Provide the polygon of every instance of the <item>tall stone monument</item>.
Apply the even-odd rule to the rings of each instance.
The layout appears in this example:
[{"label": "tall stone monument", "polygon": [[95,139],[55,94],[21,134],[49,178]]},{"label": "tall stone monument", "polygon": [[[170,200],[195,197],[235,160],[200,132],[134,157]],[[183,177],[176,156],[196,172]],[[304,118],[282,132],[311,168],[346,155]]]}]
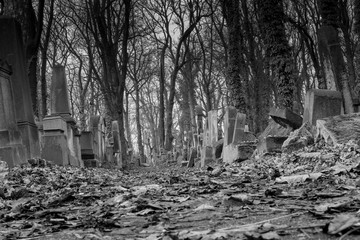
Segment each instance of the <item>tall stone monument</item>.
[{"label": "tall stone monument", "polygon": [[18,128],[21,134],[22,141],[26,148],[26,158],[35,158],[40,156],[40,151],[38,131],[37,127],[35,123],[30,92],[30,86],[27,73],[27,67],[20,25],[14,18],[4,17],[0,17],[0,58],[8,62],[12,69],[12,74],[11,78],[14,95],[15,115]]},{"label": "tall stone monument", "polygon": [[51,93],[50,110],[51,114],[43,119],[43,127],[44,133],[43,140],[44,144],[42,153],[42,157],[49,160],[53,160],[56,164],[63,165],[81,166],[79,155],[80,144],[78,140],[76,122],[71,116],[67,85],[64,66],[58,65],[54,66],[51,87]]},{"label": "tall stone monument", "polygon": [[0,60],[0,160],[8,162],[9,167],[13,167],[22,163],[26,163],[26,151],[25,147],[22,143],[21,136],[19,131],[17,125],[15,114],[15,107],[12,88],[10,78],[11,70],[9,65],[5,61]]}]

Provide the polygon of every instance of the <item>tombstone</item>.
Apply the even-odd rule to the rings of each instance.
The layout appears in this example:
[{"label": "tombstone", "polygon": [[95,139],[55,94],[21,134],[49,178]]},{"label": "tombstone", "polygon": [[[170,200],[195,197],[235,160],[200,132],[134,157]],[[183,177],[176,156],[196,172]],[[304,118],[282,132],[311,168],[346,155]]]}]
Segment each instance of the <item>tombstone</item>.
[{"label": "tombstone", "polygon": [[224,124],[224,128],[225,134],[223,148],[222,153],[223,161],[227,163],[232,163],[232,162],[241,160],[242,161],[248,159],[252,154],[256,147],[256,138],[253,134],[248,131],[246,123],[246,114],[238,113],[234,107],[227,107],[225,115]]},{"label": "tombstone", "polygon": [[121,154],[121,146],[119,128],[118,121],[112,121],[112,131],[113,139],[114,145],[113,143],[114,154],[114,158],[116,165],[118,165],[121,169],[123,166]]},{"label": "tombstone", "polygon": [[97,158],[96,154],[94,150],[95,149],[94,145],[93,134],[91,131],[83,131],[80,138],[81,152],[81,158],[83,162],[85,167],[97,167],[99,166],[99,162]]},{"label": "tombstone", "polygon": [[237,112],[236,108],[232,106],[228,106],[225,110],[224,123],[224,146],[231,144],[233,140],[233,135],[235,127],[236,115],[237,117]]},{"label": "tombstone", "polygon": [[92,116],[90,119],[90,131],[92,131],[94,139],[94,150],[98,160],[103,163],[105,159],[105,153],[106,149],[105,144],[105,134],[106,124],[104,119],[100,116]]},{"label": "tombstone", "polygon": [[76,157],[76,158],[78,161],[78,166],[80,167],[84,167],[84,163],[82,159],[81,152],[81,146],[80,142],[81,134],[79,130],[79,129],[76,128],[74,131],[74,141],[73,139],[74,145],[74,150]]},{"label": "tombstone", "polygon": [[304,114],[303,123],[308,122],[315,126],[316,124],[316,120],[332,116],[340,115],[342,107],[342,96],[340,92],[336,91],[317,89],[311,89],[306,93],[305,100]]},{"label": "tombstone", "polygon": [[30,86],[27,73],[26,60],[24,50],[22,34],[20,24],[13,18],[0,16],[0,21],[0,45],[0,59],[6,60],[12,69],[12,77],[11,75],[13,94],[14,92],[15,115],[17,126],[21,134],[22,143],[23,143],[26,149],[26,158],[38,158],[40,155],[40,149],[38,131],[37,127],[35,123],[32,105]]},{"label": "tombstone", "polygon": [[217,110],[212,110],[208,112],[208,116],[207,118],[208,122],[209,146],[212,146],[217,142],[218,138],[218,133],[217,118],[217,114],[218,114]]},{"label": "tombstone", "polygon": [[276,122],[284,127],[289,127],[293,129],[297,129],[301,127],[303,120],[301,116],[293,112],[286,108],[271,108],[269,114],[272,119]]},{"label": "tombstone", "polygon": [[213,152],[213,148],[209,146],[204,146],[201,150],[201,154],[200,165],[201,167],[205,167],[205,166],[214,162]]},{"label": "tombstone", "polygon": [[42,149],[42,158],[49,160],[53,162],[58,165],[67,166],[65,165],[70,165],[70,151],[68,147],[67,132],[67,124],[65,120],[60,116],[48,116],[43,119],[43,123],[44,135],[42,139],[43,144]]},{"label": "tombstone", "polygon": [[[78,149],[80,148],[78,136],[75,136],[77,129],[75,120],[71,117],[67,89],[67,83],[65,75],[65,68],[60,65],[54,66],[51,87],[51,94],[50,108],[51,114],[43,119],[43,125],[44,133],[43,140],[44,144],[42,153],[42,157],[52,161],[56,154],[56,159],[55,163],[61,165],[81,166],[81,159],[79,159],[79,154]],[[57,155],[56,149],[60,152]],[[62,160],[58,157],[62,156]],[[68,156],[64,153],[67,152]],[[48,150],[53,149],[54,151]]]},{"label": "tombstone", "polygon": [[21,136],[17,124],[15,114],[15,109],[13,93],[10,80],[11,70],[10,66],[7,63],[0,60],[0,161],[5,161],[8,165],[11,168],[15,166],[26,162],[26,151],[25,147],[22,143]]}]

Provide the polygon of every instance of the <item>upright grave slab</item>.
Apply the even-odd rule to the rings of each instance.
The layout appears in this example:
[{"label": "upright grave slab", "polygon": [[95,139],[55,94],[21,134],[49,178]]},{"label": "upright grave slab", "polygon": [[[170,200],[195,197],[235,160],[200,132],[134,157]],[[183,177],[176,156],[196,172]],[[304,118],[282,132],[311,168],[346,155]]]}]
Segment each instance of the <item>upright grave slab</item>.
[{"label": "upright grave slab", "polygon": [[106,124],[104,119],[100,116],[91,116],[90,119],[90,131],[92,131],[94,139],[94,150],[98,160],[102,163],[105,161],[106,144],[105,143],[105,134]]},{"label": "upright grave slab", "polygon": [[25,147],[22,142],[19,130],[17,126],[15,114],[15,109],[13,93],[10,80],[11,70],[9,65],[5,61],[0,60],[0,160],[7,162],[9,167],[13,167],[26,162],[26,151]]},{"label": "upright grave slab", "polygon": [[311,89],[306,93],[305,100],[304,114],[303,123],[308,122],[314,126],[316,125],[316,120],[324,118],[333,116],[340,115],[342,111],[342,97],[341,93],[337,91],[318,89]]},{"label": "upright grave slab", "polygon": [[255,148],[255,143],[256,139],[255,136],[246,129],[246,114],[241,113],[237,113],[236,109],[228,108],[225,114],[224,126],[225,134],[223,149],[222,154],[224,162],[231,163],[235,161],[242,161],[248,159],[252,154]]},{"label": "upright grave slab", "polygon": [[36,158],[40,156],[40,149],[38,131],[37,127],[35,123],[32,105],[30,86],[27,73],[26,60],[24,50],[22,34],[20,24],[13,18],[0,16],[0,58],[8,62],[12,69],[12,74],[11,78],[14,95],[15,115],[18,128],[21,134],[22,142],[26,149],[25,153],[27,158]]},{"label": "upright grave slab", "polygon": [[99,166],[99,162],[96,155],[95,150],[93,133],[90,131],[83,131],[80,137],[81,155],[81,157],[85,167],[97,167]]},{"label": "upright grave slab", "polygon": [[119,126],[118,121],[112,121],[112,131],[113,139],[114,145],[113,143],[114,160],[116,165],[121,168],[123,167],[122,161],[121,146],[120,137]]},{"label": "upright grave slab", "polygon": [[212,110],[208,112],[208,119],[207,117],[208,123],[209,139],[210,145],[208,146],[213,146],[218,140],[218,132],[217,119],[218,111],[216,110]]}]

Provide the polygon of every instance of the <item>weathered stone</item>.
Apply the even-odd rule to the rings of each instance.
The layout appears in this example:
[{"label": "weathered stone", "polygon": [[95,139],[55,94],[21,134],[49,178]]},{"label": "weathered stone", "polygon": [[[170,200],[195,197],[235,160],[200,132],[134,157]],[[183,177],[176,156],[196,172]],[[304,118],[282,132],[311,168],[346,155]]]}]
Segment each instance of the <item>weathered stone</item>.
[{"label": "weathered stone", "polygon": [[217,118],[217,114],[218,114],[217,110],[213,110],[208,112],[208,116],[207,118],[208,122],[209,140],[209,146],[212,146],[217,142],[218,138],[218,131]]},{"label": "weathered stone", "polygon": [[[55,164],[64,166],[70,164],[70,155],[70,151],[68,146],[67,129],[66,121],[60,116],[48,116],[43,119],[44,137],[43,135],[42,139],[43,144],[41,157],[47,160],[53,161]],[[71,160],[71,163],[73,163],[73,160]]]},{"label": "weathered stone", "polygon": [[70,165],[70,161],[69,157],[70,155],[67,143],[66,135],[62,133],[64,132],[58,131],[48,131],[44,137],[44,144],[42,152],[42,158],[49,160],[55,163],[55,164],[63,166]]},{"label": "weathered stone", "polygon": [[21,136],[18,128],[17,127],[15,113],[15,108],[13,94],[10,79],[11,70],[8,64],[0,60],[0,160],[6,161],[9,167],[13,167],[26,162],[26,151],[25,147],[22,143]]},{"label": "weathered stone", "polygon": [[221,158],[223,147],[224,140],[223,139],[219,139],[221,140],[217,141],[214,147],[215,149],[215,159]]},{"label": "weathered stone", "polygon": [[258,154],[263,154],[263,153],[275,151],[275,152],[280,151],[283,143],[288,137],[290,134],[292,129],[290,128],[286,128],[277,123],[272,119],[271,118],[267,127],[261,134],[258,139],[259,139],[259,141],[257,145],[257,150]]},{"label": "weathered stone", "polygon": [[312,133],[312,128],[309,122],[306,122],[298,129],[291,133],[289,137],[285,141],[283,144],[282,149],[283,152],[289,152],[298,150],[304,147],[314,143],[314,137]]},{"label": "weathered stone", "polygon": [[84,161],[84,166],[88,168],[95,168],[100,166],[99,161],[95,159],[86,159],[82,160]]},{"label": "weathered stone", "polygon": [[15,110],[15,116],[18,128],[21,134],[22,143],[25,147],[26,158],[38,158],[40,155],[40,149],[38,131],[34,119],[29,81],[27,71],[27,65],[25,57],[22,34],[20,24],[13,18],[5,17],[1,16],[0,19],[0,43],[0,59],[6,60],[12,68],[12,72],[11,81],[14,94]]},{"label": "weathered stone", "polygon": [[228,145],[233,142],[233,137],[235,126],[235,124],[237,112],[236,108],[231,106],[227,106],[225,110],[224,123],[224,146]]},{"label": "weathered stone", "polygon": [[342,96],[340,92],[336,91],[317,89],[310,89],[306,94],[305,98],[304,117],[303,122],[310,122],[310,124],[315,125],[317,120],[327,117],[339,115],[341,114],[342,104]]},{"label": "weathered stone", "polygon": [[332,145],[340,145],[348,143],[350,141],[354,141],[358,142],[360,138],[360,113],[353,113],[355,114],[340,115],[317,120],[316,127],[316,139],[323,138],[327,144]]},{"label": "weathered stone", "polygon": [[105,159],[105,134],[106,124],[104,119],[100,116],[92,116],[90,119],[90,132],[91,130],[93,134],[94,144],[94,150],[98,160],[102,163]]},{"label": "weathered stone", "polygon": [[194,167],[194,163],[195,159],[197,156],[197,150],[194,148],[192,148],[190,152],[189,160],[188,163],[187,167]]},{"label": "weathered stone", "polygon": [[231,143],[235,144],[235,145],[240,143],[241,142],[246,140],[242,138],[244,137],[244,133],[246,122],[246,114],[241,113],[237,113],[236,116],[235,124],[234,129],[233,138],[231,142]]},{"label": "weathered stone", "polygon": [[65,67],[60,65],[57,65],[53,67],[53,72],[51,84],[51,91],[50,106],[50,110],[51,114],[70,114],[70,108],[68,92],[67,87],[67,82],[65,74]]},{"label": "weathered stone", "polygon": [[269,152],[281,152],[282,150],[283,143],[288,139],[288,137],[278,136],[269,136],[265,138],[265,142],[263,146],[259,148],[260,152],[260,153]]},{"label": "weathered stone", "polygon": [[242,143],[244,144],[239,144],[237,145],[231,144],[223,147],[223,162],[227,163],[231,163],[239,161],[243,161],[249,159],[252,155],[255,149],[256,149],[256,145],[253,143]]},{"label": "weathered stone", "polygon": [[213,148],[208,146],[204,146],[201,150],[201,167],[203,167],[214,162],[215,158],[214,160],[213,152]]},{"label": "weathered stone", "polygon": [[269,116],[276,122],[286,128],[289,127],[295,129],[299,128],[302,124],[303,119],[302,118],[301,116],[295,113],[288,109],[284,108],[285,109],[275,108],[271,108],[270,111]]}]

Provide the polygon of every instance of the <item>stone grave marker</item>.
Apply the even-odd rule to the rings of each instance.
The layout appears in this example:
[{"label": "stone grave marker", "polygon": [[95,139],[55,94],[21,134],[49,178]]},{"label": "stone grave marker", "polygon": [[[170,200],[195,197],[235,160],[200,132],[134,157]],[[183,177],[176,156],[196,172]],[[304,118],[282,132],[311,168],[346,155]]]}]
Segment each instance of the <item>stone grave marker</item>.
[{"label": "stone grave marker", "polygon": [[114,142],[113,146],[114,154],[114,158],[116,165],[120,167],[121,169],[123,166],[121,152],[121,148],[120,135],[118,121],[112,121],[112,128],[113,142]]},{"label": "stone grave marker", "polygon": [[92,116],[90,119],[90,131],[92,131],[94,139],[94,150],[98,160],[102,163],[105,159],[106,144],[105,143],[105,134],[106,124],[104,119],[100,116]]},{"label": "stone grave marker", "polygon": [[11,69],[9,65],[4,61],[0,60],[0,161],[5,161],[8,165],[11,168],[26,162],[26,151],[25,147],[22,143],[22,141],[19,129],[18,130],[15,114],[15,108],[13,92],[11,84]]},{"label": "stone grave marker", "polygon": [[310,122],[314,127],[316,124],[316,120],[324,118],[333,116],[340,115],[342,111],[342,96],[340,92],[336,91],[327,90],[319,89],[311,89],[306,93],[305,100],[304,115],[303,122]]},{"label": "stone grave marker", "polygon": [[231,144],[233,140],[233,136],[235,127],[235,123],[237,114],[237,112],[236,108],[232,106],[228,106],[225,110],[224,123],[224,146]]},{"label": "stone grave marker", "polygon": [[0,59],[7,62],[12,67],[12,75],[11,77],[13,93],[14,93],[15,115],[17,126],[21,134],[21,138],[26,150],[25,153],[27,158],[38,158],[40,155],[40,150],[38,130],[34,120],[34,115],[32,105],[30,86],[27,72],[27,68],[21,28],[19,23],[13,18],[2,16],[0,16]]},{"label": "stone grave marker", "polygon": [[[64,165],[81,166],[81,160],[79,157],[78,149],[80,149],[79,141],[77,141],[75,134],[77,128],[75,120],[71,116],[67,91],[67,83],[65,75],[65,67],[58,65],[53,68],[53,73],[51,85],[51,96],[50,107],[51,115],[47,116],[43,119],[43,127],[44,133],[43,140],[44,144],[42,152],[42,157],[48,160],[53,160],[56,154],[57,159],[54,163]],[[55,149],[59,149],[61,152],[66,150],[68,157],[63,153],[57,155],[57,152],[45,148]],[[59,155],[63,157],[62,162],[59,158]],[[53,134],[55,130],[57,134]],[[58,141],[55,139],[58,138]]]}]

